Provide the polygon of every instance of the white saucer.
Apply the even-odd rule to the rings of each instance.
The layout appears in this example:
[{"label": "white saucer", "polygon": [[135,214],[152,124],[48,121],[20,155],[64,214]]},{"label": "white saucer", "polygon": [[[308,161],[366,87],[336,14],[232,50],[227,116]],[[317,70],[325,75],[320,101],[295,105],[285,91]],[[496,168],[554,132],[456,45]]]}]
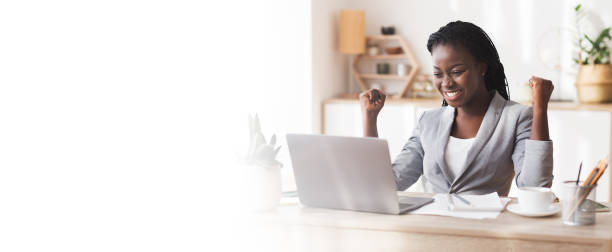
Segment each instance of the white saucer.
[{"label": "white saucer", "polygon": [[540,212],[526,212],[521,209],[518,203],[514,203],[507,206],[507,210],[515,214],[528,217],[540,217],[552,215],[556,214],[560,212],[562,208],[560,203],[554,203],[550,206],[548,210]]}]

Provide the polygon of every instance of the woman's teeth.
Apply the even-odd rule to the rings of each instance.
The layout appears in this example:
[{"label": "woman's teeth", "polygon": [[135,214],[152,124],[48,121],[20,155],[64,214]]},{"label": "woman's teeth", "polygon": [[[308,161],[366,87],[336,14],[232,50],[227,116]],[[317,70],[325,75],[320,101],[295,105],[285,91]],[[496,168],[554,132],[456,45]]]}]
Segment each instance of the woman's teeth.
[{"label": "woman's teeth", "polygon": [[457,95],[459,93],[457,92],[446,92],[446,95],[449,97],[453,97]]}]

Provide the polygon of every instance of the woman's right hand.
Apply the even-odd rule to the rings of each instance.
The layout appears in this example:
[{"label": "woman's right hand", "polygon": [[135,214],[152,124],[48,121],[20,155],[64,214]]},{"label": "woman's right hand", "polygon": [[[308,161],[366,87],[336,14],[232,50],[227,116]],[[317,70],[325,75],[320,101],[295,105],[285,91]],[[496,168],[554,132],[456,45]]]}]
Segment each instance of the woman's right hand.
[{"label": "woman's right hand", "polygon": [[384,105],[386,99],[386,95],[381,91],[377,89],[372,89],[365,91],[360,94],[360,100],[361,110],[364,117],[368,119],[375,119],[381,110]]}]

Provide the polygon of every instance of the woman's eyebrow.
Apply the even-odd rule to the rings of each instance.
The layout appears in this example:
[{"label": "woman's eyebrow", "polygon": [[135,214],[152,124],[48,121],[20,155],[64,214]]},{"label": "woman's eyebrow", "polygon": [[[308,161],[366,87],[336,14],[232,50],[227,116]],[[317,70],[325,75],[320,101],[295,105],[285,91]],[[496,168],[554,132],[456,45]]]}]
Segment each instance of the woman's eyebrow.
[{"label": "woman's eyebrow", "polygon": [[[449,68],[451,68],[451,69],[458,66],[462,66],[466,64],[462,63],[458,63],[456,64],[450,65]],[[441,70],[440,69],[439,67],[434,65],[433,68],[437,70]]]},{"label": "woman's eyebrow", "polygon": [[462,63],[458,63],[458,64],[451,65],[450,68],[454,68],[454,67],[466,65]]}]

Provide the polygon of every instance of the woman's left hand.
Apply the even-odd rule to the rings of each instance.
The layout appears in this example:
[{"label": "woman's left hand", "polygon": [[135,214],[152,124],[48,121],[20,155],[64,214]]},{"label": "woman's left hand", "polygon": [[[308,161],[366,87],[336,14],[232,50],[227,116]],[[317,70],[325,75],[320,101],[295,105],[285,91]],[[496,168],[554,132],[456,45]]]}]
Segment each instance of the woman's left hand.
[{"label": "woman's left hand", "polygon": [[547,108],[548,103],[550,99],[554,87],[553,83],[549,80],[541,78],[534,76],[532,76],[529,81],[530,86],[532,91],[532,104],[534,108]]}]

